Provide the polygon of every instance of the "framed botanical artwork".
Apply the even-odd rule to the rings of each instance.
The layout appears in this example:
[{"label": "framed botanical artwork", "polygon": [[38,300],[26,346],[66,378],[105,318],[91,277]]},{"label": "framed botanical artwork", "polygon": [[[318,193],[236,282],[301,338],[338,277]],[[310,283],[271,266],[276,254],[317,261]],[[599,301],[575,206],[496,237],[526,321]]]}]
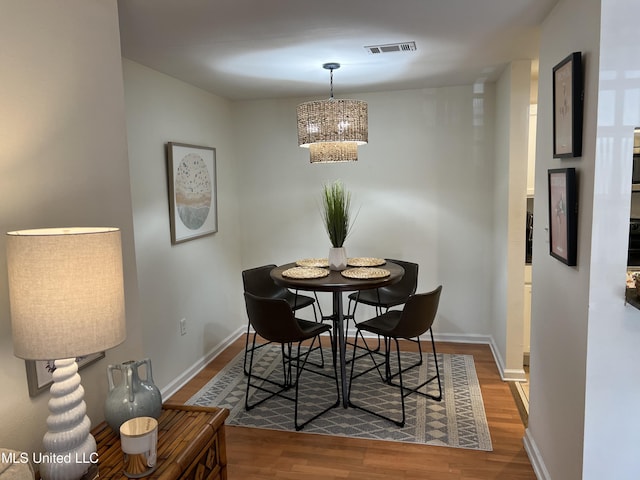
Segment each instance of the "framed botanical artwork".
[{"label": "framed botanical artwork", "polygon": [[584,94],[583,85],[582,60],[581,52],[573,52],[553,68],[553,158],[565,158],[581,156],[582,150],[583,98]]},{"label": "framed botanical artwork", "polygon": [[215,148],[168,142],[167,148],[171,242],[176,244],[197,238],[217,232],[216,160],[216,152]]},{"label": "framed botanical artwork", "polygon": [[[54,360],[25,360],[28,388],[30,397],[34,397],[49,389],[53,381],[53,373],[55,370]],[[76,358],[79,370],[105,357],[105,352],[101,352],[94,354]]]},{"label": "framed botanical artwork", "polygon": [[577,262],[577,214],[578,204],[577,197],[576,174],[575,168],[548,169],[549,201],[549,223],[550,245],[550,255],[570,266],[575,266]]}]

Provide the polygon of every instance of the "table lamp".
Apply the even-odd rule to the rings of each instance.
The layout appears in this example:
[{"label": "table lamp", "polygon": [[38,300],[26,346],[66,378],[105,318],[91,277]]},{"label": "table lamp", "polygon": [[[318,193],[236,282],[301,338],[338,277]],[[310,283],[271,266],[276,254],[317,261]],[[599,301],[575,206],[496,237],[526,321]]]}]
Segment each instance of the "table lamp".
[{"label": "table lamp", "polygon": [[13,344],[15,357],[32,360],[56,360],[48,405],[50,413],[47,419],[48,430],[44,436],[43,443],[46,452],[41,456],[40,473],[44,480],[75,480],[81,478],[97,460],[96,443],[90,432],[91,423],[87,415],[83,389],[77,370],[77,358],[111,348],[123,342],[126,335],[123,277],[120,230],[115,228],[55,228],[16,231],[7,233],[7,261]]}]

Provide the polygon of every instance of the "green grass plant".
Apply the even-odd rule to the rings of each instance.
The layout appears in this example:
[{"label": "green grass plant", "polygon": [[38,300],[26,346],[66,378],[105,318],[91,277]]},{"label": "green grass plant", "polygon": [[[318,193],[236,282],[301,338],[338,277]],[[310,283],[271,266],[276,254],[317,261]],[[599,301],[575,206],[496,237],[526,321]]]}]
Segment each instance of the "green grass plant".
[{"label": "green grass plant", "polygon": [[337,248],[342,247],[349,233],[351,225],[351,194],[345,188],[341,181],[337,180],[330,184],[325,184],[323,188],[322,201],[322,214],[325,228],[328,234],[332,246]]}]

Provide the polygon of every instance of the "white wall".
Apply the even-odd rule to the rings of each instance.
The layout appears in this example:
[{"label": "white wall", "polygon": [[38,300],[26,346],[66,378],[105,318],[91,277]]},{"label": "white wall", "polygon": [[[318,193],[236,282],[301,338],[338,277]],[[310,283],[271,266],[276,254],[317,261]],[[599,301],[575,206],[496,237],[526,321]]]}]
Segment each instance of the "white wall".
[{"label": "white wall", "polygon": [[531,84],[531,60],[516,60],[506,67],[497,84],[495,147],[496,151],[495,190],[493,208],[495,216],[493,254],[494,271],[493,284],[493,312],[491,316],[493,336],[498,353],[501,373],[506,380],[524,380],[523,355],[524,269],[525,255],[526,185],[529,107]]},{"label": "white wall", "polygon": [[506,329],[497,328],[493,331],[506,331],[506,349],[505,357],[507,373],[512,372],[512,378],[523,379],[524,285],[524,272],[526,225],[526,190],[527,181],[529,120],[531,81],[531,60],[517,60],[511,63],[511,94],[509,132],[509,192],[507,204],[508,219],[507,274],[508,279],[506,292],[507,314]]},{"label": "white wall", "polygon": [[508,212],[509,182],[510,126],[511,87],[512,83],[511,66],[505,68],[496,85],[496,114],[495,147],[496,167],[494,172],[495,178],[494,182],[495,186],[492,208],[494,212],[493,245],[492,251],[493,261],[492,283],[494,287],[492,291],[492,306],[491,319],[494,342],[499,354],[499,358],[502,363],[501,370],[506,370],[505,360],[507,345],[507,292],[508,270],[508,256],[503,253],[508,251],[508,239],[509,223]]},{"label": "white wall", "polygon": [[[628,479],[637,478],[640,465],[637,458],[638,433],[640,426],[637,409],[639,364],[637,354],[640,337],[640,312],[623,304],[630,195],[632,130],[640,108],[638,100],[640,61],[636,38],[638,3],[633,0],[563,0],[557,5],[542,26],[541,39],[536,168],[531,349],[531,382],[529,424],[525,440],[539,477],[565,480],[605,478]],[[573,51],[582,51],[585,64],[585,108],[583,154],[581,158],[565,160],[552,159],[552,67]],[[548,198],[538,193],[547,191],[547,169],[574,166],[578,172],[579,211],[578,220],[578,266],[568,267],[548,255]],[[619,43],[622,38],[627,48],[621,50]]]},{"label": "white wall", "polygon": [[[530,385],[530,408],[527,434],[540,453],[550,478],[579,479],[582,474],[582,460],[586,358],[587,354],[586,342],[589,298],[589,275],[594,153],[595,103],[597,99],[597,72],[599,15],[599,0],[571,0],[560,2],[542,25],[541,39],[536,164],[532,282],[534,286],[532,297]],[[586,87],[583,156],[574,160],[552,159],[552,67],[573,51],[584,51]],[[548,193],[547,176],[548,168],[579,167],[578,267],[568,267],[549,255],[548,230],[548,196],[540,193]]]},{"label": "white wall", "polygon": [[243,268],[274,262],[280,264],[301,258],[326,256],[330,245],[322,226],[318,204],[323,183],[341,178],[353,195],[352,201],[359,213],[352,232],[345,244],[348,256],[378,256],[410,260],[420,264],[418,290],[425,291],[443,283],[439,314],[434,329],[436,333],[467,336],[481,335],[485,341],[491,333],[489,320],[490,312],[492,259],[493,221],[492,206],[493,190],[494,86],[475,93],[472,86],[380,93],[361,93],[352,97],[367,101],[369,106],[369,144],[359,148],[359,162],[332,165],[310,164],[307,151],[297,146],[295,110],[300,100],[247,101],[234,104],[234,125],[243,126],[235,131],[235,143],[242,181],[239,188],[242,225]]},{"label": "white wall", "polygon": [[[232,136],[230,105],[228,101],[128,60],[124,60],[125,94],[138,275],[140,286],[141,314],[144,327],[144,352],[152,361],[155,382],[162,390],[194,366],[202,365],[203,360],[244,324],[240,259],[238,191],[236,178],[237,162]],[[216,157],[218,233],[172,246],[170,236],[165,145],[169,141],[216,148]],[[187,335],[180,336],[179,321],[186,317]]]},{"label": "white wall", "polygon": [[635,0],[603,0],[600,36],[600,53],[598,77],[596,142],[594,148],[595,156],[592,247],[589,286],[590,305],[588,326],[585,405],[583,479],[587,480],[604,478],[637,479],[640,466],[637,449],[640,442],[640,412],[638,408],[640,368],[638,349],[640,342],[640,311],[624,304],[620,285],[624,283],[631,183],[633,128],[640,126],[640,45],[637,38],[640,3]]},{"label": "white wall", "polygon": [[[103,419],[103,404],[107,388],[105,369],[108,362],[121,362],[141,353],[138,297],[129,178],[124,122],[125,116],[116,1],[92,0],[70,0],[63,3],[38,0],[0,0],[0,83],[0,140],[3,147],[0,151],[0,220],[2,232],[27,228],[78,226],[114,226],[122,229],[127,323],[127,339],[123,345],[107,352],[107,358],[81,371],[88,413],[94,425]],[[32,399],[28,395],[24,361],[13,357],[6,273],[0,274],[0,406],[0,446],[39,452],[46,425],[48,392]],[[0,270],[6,272],[4,234],[0,238]]]}]

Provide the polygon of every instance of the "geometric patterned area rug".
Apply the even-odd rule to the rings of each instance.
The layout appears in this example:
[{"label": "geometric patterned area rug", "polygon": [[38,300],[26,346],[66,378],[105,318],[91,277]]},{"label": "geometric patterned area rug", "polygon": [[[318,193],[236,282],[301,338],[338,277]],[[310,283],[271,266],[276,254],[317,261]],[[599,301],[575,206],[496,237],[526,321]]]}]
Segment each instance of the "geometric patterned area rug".
[{"label": "geometric patterned area rug", "polygon": [[[444,398],[439,402],[420,395],[412,394],[405,398],[406,419],[405,426],[401,428],[390,422],[354,408],[343,408],[342,404],[305,426],[300,433],[317,434],[412,443],[488,451],[493,449],[472,355],[438,354]],[[295,431],[293,419],[294,403],[276,396],[249,411],[245,410],[246,377],[243,372],[243,350],[195,395],[187,401],[187,405],[225,407],[231,412],[225,424],[271,430]],[[350,399],[356,404],[364,405],[397,419],[402,415],[398,389],[384,384],[375,370],[355,380]],[[299,421],[303,421],[335,402],[337,393],[334,380],[304,371],[300,381],[299,406]],[[254,357],[254,374],[278,380],[283,378],[280,345],[270,345],[256,350]],[[402,378],[406,385],[416,385],[434,375],[435,369],[432,355],[425,352],[423,364],[405,373]],[[409,365],[418,359],[418,353],[402,352],[402,365]],[[331,349],[324,349],[326,374],[333,372],[330,365]],[[356,372],[371,365],[366,357],[356,361]],[[252,404],[264,396],[263,392],[251,389],[250,396]],[[428,392],[437,394],[437,379],[428,385]],[[319,363],[319,352],[313,352],[309,359]],[[351,372],[348,364],[347,375]]]}]

